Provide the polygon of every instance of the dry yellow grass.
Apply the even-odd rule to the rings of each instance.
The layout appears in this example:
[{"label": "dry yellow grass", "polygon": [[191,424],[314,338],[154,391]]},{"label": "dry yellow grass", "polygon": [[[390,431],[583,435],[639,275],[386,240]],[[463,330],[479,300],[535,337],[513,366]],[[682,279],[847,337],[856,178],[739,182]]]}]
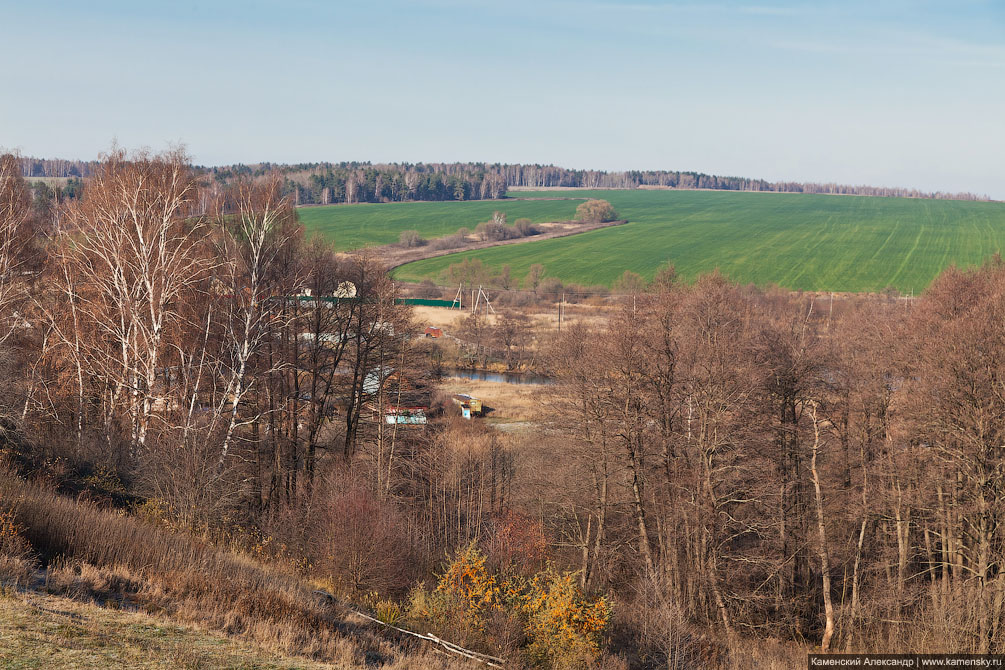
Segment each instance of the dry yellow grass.
[{"label": "dry yellow grass", "polygon": [[[412,306],[413,321],[423,330],[428,326],[442,327],[447,335],[456,335],[460,320],[469,315],[471,311],[429,306]],[[595,328],[604,327],[616,307],[609,305],[580,305],[566,304],[562,323],[568,325],[578,321]],[[536,338],[551,332],[558,332],[558,311],[554,305],[517,308],[531,319],[531,334]],[[496,316],[490,313],[487,317],[487,323],[495,325]]]},{"label": "dry yellow grass", "polygon": [[493,410],[487,414],[486,419],[495,422],[530,422],[539,420],[541,413],[541,402],[549,387],[544,385],[528,384],[513,384],[453,377],[447,377],[442,380],[441,387],[447,393],[466,393],[481,399],[485,405]]},{"label": "dry yellow grass", "polygon": [[313,670],[353,667],[349,665],[324,663],[283,657],[253,645],[226,636],[139,613],[114,610],[61,597],[41,594],[0,595],[0,667],[13,669],[30,668],[95,670],[109,668],[198,668],[208,670],[214,668],[299,668]]},{"label": "dry yellow grass", "polygon": [[427,326],[432,326],[447,327],[453,324],[458,317],[468,314],[468,312],[450,308],[416,305],[411,308],[414,321],[424,329]]},{"label": "dry yellow grass", "polygon": [[[52,596],[68,596],[78,601],[106,604],[112,607],[141,608],[151,615],[169,617],[177,625],[186,624],[240,638],[283,658],[301,658],[336,664],[330,667],[381,667],[391,670],[464,667],[466,663],[437,655],[425,645],[409,639],[389,637],[381,628],[358,620],[347,608],[318,596],[312,585],[282,564],[261,562],[243,554],[221,549],[201,539],[148,524],[136,518],[63,497],[28,483],[0,466],[0,499],[11,502],[14,526],[40,554],[57,557],[49,564],[44,587]],[[25,645],[2,628],[7,618],[0,610],[0,652],[18,659]],[[129,662],[93,665],[73,664],[72,659],[62,666],[24,664],[9,666],[0,655],[0,667],[135,667]],[[113,653],[124,653],[119,647],[130,647],[110,634],[99,634]],[[72,636],[54,644],[77,650]],[[181,662],[172,663],[140,667],[187,667]],[[70,628],[74,636],[87,635],[77,627]],[[230,664],[210,667],[244,667]],[[0,573],[0,581],[6,583],[7,576]],[[192,667],[208,667],[197,662]]]}]

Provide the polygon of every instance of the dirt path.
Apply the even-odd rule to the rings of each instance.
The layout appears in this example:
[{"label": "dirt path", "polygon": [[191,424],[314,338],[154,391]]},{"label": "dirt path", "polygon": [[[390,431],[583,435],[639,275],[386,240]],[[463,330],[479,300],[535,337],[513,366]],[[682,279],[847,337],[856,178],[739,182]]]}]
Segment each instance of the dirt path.
[{"label": "dirt path", "polygon": [[586,197],[522,197],[518,196],[514,197],[507,196],[506,201],[585,201],[591,199]]},{"label": "dirt path", "polygon": [[576,221],[555,222],[535,224],[546,231],[536,235],[500,241],[473,241],[461,247],[446,249],[430,249],[428,245],[416,248],[404,248],[396,244],[368,248],[368,253],[374,253],[380,261],[384,263],[389,271],[406,264],[420,260],[499,246],[525,243],[574,235],[613,226],[625,224],[627,219],[607,222],[583,223]]}]

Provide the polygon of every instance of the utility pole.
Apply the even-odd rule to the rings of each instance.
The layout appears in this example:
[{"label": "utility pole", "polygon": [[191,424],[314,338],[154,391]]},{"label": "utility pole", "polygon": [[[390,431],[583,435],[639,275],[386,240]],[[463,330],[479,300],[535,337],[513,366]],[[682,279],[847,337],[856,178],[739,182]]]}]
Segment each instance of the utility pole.
[{"label": "utility pole", "polygon": [[475,307],[473,311],[477,311],[477,306],[480,301],[484,299],[485,305],[485,316],[487,317],[490,310],[494,315],[495,313],[494,307],[492,306],[487,294],[484,291],[482,286],[479,286],[478,292],[478,296],[476,302]]}]

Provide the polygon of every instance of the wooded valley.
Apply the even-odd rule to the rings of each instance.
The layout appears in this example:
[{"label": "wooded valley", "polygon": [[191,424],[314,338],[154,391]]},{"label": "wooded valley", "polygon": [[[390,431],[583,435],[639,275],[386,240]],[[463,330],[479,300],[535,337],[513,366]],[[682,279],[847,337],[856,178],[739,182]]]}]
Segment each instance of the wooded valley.
[{"label": "wooded valley", "polygon": [[[830,297],[740,285],[715,272],[685,283],[670,266],[626,295],[600,297],[557,329],[510,305],[492,318],[472,313],[449,332],[471,363],[537,372],[555,382],[536,391],[524,430],[502,430],[489,420],[466,420],[438,380],[447,346],[431,337],[383,268],[365,252],[337,256],[328,240],[306,237],[282,170],[210,180],[181,152],[157,154],[114,151],[90,169],[75,197],[33,198],[17,156],[0,157],[0,468],[0,577],[6,594],[38,588],[100,603],[111,598],[310,658],[351,666],[460,667],[462,663],[549,668],[782,668],[804,664],[806,651],[1004,652],[1005,334],[1005,263],[996,255],[974,270],[947,269],[917,300],[878,295]],[[454,660],[434,654],[389,626],[438,636],[472,653]],[[485,173],[479,197],[498,198],[506,186]],[[367,612],[384,627],[364,627],[349,611]]]}]

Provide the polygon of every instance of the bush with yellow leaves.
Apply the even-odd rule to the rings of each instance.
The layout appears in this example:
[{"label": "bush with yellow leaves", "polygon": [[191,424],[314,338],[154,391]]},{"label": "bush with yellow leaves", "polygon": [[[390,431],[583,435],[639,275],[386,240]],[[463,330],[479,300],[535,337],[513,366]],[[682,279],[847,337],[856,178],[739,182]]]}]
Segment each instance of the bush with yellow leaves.
[{"label": "bush with yellow leaves", "polygon": [[560,572],[548,568],[531,579],[517,600],[530,642],[527,651],[532,661],[550,668],[570,668],[583,666],[600,655],[601,636],[611,617],[611,608],[606,598],[589,599],[577,585],[574,573]]},{"label": "bush with yellow leaves", "polygon": [[418,590],[412,595],[411,618],[434,628],[443,634],[452,634],[467,643],[476,643],[496,653],[505,652],[495,643],[501,636],[491,628],[498,621],[520,621],[526,643],[522,651],[529,661],[540,667],[559,669],[586,667],[601,654],[601,635],[610,620],[611,607],[605,598],[590,598],[579,589],[574,573],[559,572],[550,567],[528,579],[517,575],[506,577],[492,574],[487,568],[485,557],[473,543],[459,550],[439,580],[434,592]]},{"label": "bush with yellow leaves", "polygon": [[476,629],[481,629],[484,625],[484,618],[493,609],[499,607],[500,595],[500,588],[496,577],[487,570],[485,557],[473,542],[459,552],[439,580],[436,591],[457,602]]}]

